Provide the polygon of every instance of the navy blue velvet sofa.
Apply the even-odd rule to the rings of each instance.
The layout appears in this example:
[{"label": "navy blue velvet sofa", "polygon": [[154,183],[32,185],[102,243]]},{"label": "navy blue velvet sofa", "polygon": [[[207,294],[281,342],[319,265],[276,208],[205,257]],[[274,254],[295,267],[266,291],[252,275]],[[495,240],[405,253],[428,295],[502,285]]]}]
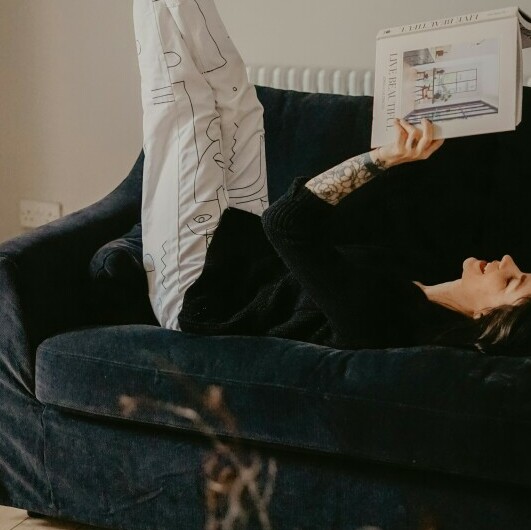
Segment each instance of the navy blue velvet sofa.
[{"label": "navy blue velvet sofa", "polygon": [[[265,465],[273,458],[277,471],[267,512],[274,530],[351,530],[374,527],[384,530],[520,530],[531,528],[531,357],[487,356],[475,351],[429,345],[407,349],[343,351],[284,339],[239,336],[207,337],[160,329],[150,311],[142,269],[139,230],[143,159],[141,152],[129,175],[114,191],[92,206],[0,245],[0,504],[102,527],[136,530],[203,529],[207,521],[206,464],[213,453],[213,442],[184,411],[195,410],[208,422],[217,438],[244,458],[259,457],[264,466],[257,482],[260,492],[266,485]],[[351,196],[351,205],[336,230],[338,246],[349,244],[349,234],[373,247],[390,248],[418,257],[419,279],[448,280],[459,276],[463,259],[472,255],[491,260],[509,252],[524,270],[531,270],[531,89],[524,88],[523,121],[515,131],[448,140],[429,160],[395,167]],[[257,87],[265,112],[267,159],[271,202],[280,196],[295,176],[316,174],[369,148],[373,98],[300,93]],[[200,396],[211,387],[219,388],[234,423],[204,407]],[[250,511],[247,529],[261,528],[256,512]],[[142,398],[136,408],[124,396]]]}]

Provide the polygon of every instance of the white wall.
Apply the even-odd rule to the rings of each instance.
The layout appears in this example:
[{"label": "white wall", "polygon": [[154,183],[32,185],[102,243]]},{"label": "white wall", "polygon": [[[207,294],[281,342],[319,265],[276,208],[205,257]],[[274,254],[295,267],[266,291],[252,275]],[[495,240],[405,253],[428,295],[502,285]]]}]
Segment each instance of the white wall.
[{"label": "white wall", "polygon": [[[113,189],[129,172],[142,146],[142,115],[132,18],[132,0],[0,0],[0,223],[0,241],[22,232],[18,224],[18,203],[21,198],[62,202],[66,214],[92,203]],[[376,35],[380,28],[512,5],[498,0],[363,0],[217,0],[217,4],[233,39],[247,63],[373,69]],[[526,49],[524,71],[531,75],[531,52]],[[520,0],[520,7],[531,14],[531,0]]]},{"label": "white wall", "polygon": [[65,213],[72,212],[97,200],[116,186],[130,170],[142,146],[141,107],[136,49],[133,36],[131,4],[130,0],[0,0],[0,241],[21,232],[18,220],[18,203],[21,198],[62,202]]},{"label": "white wall", "polygon": [[[375,52],[375,35],[379,29],[451,16],[517,5],[531,16],[531,0],[521,0],[517,3],[509,0],[402,0],[248,0],[215,0],[228,29],[239,48],[246,62],[284,65],[333,66],[340,68],[349,68],[353,66],[370,69],[374,68]],[[531,75],[531,51],[527,50],[524,70]]]}]

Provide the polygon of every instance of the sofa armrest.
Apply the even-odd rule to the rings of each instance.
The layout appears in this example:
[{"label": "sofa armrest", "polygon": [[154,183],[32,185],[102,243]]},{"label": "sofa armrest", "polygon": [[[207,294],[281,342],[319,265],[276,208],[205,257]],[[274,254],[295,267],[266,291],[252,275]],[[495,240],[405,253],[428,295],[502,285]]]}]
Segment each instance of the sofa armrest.
[{"label": "sofa armrest", "polygon": [[[39,343],[45,338],[71,328],[91,325],[97,321],[90,294],[89,263],[95,252],[104,244],[121,235],[140,219],[143,165],[144,155],[142,151],[129,175],[116,189],[94,204],[30,232],[14,238],[0,245],[0,324],[2,328],[0,335],[0,354],[5,355],[6,350],[25,343],[27,351],[34,352]],[[30,370],[33,374],[34,362],[29,366],[23,366],[29,360],[20,358],[7,361],[14,366],[20,363],[19,370]]]}]

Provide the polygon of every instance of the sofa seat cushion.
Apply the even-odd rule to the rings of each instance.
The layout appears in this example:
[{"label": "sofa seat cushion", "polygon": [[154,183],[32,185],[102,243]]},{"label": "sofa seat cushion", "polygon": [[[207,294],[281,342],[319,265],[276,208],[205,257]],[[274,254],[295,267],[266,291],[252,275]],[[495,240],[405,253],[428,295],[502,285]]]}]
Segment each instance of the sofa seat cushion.
[{"label": "sofa seat cushion", "polygon": [[[185,416],[182,408],[195,410],[217,433],[298,450],[325,452],[423,469],[531,485],[531,360],[524,358],[487,356],[471,351],[431,346],[401,349],[343,351],[285,339],[250,337],[204,337],[143,324],[80,329],[48,338],[38,348],[36,360],[36,396],[41,402],[85,414],[195,432],[199,430],[197,423]],[[201,396],[212,386],[221,388],[224,403],[234,422],[225,415],[206,410]]]}]

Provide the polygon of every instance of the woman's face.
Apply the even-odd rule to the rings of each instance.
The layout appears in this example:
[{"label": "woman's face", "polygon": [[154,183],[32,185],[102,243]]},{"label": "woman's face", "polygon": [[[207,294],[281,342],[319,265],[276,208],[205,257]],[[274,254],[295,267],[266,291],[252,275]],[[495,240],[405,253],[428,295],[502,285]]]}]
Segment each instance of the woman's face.
[{"label": "woman's face", "polygon": [[461,285],[463,300],[473,312],[474,316],[480,316],[485,310],[507,304],[513,305],[522,297],[531,296],[531,274],[526,274],[521,271],[509,255],[504,255],[501,261],[488,262],[471,257],[466,259],[463,263],[463,271],[461,281]]}]

